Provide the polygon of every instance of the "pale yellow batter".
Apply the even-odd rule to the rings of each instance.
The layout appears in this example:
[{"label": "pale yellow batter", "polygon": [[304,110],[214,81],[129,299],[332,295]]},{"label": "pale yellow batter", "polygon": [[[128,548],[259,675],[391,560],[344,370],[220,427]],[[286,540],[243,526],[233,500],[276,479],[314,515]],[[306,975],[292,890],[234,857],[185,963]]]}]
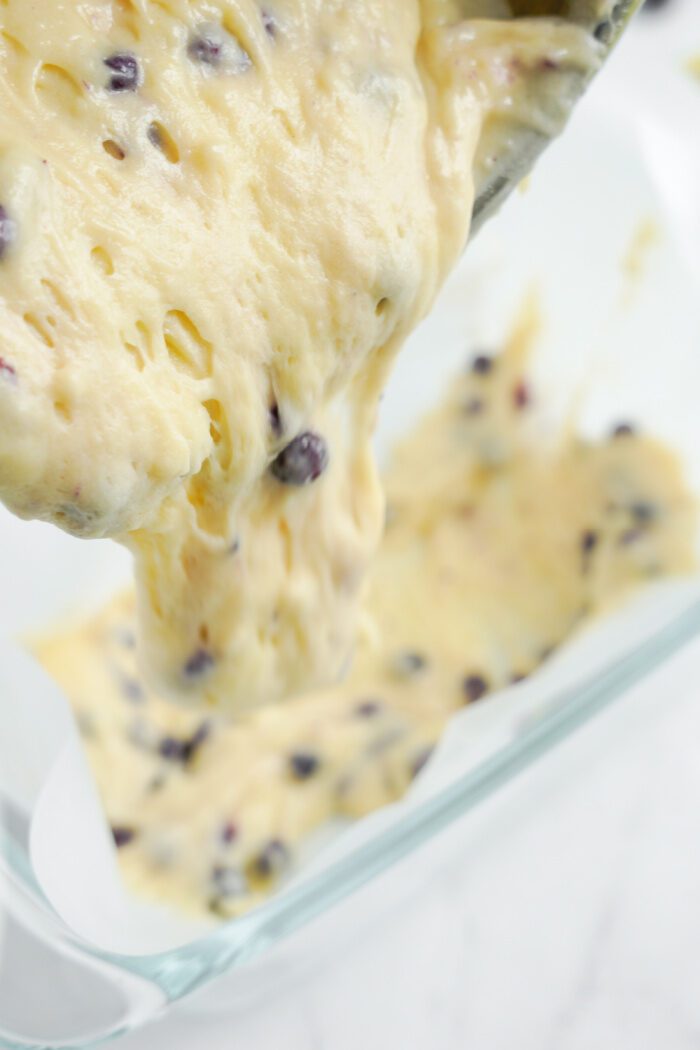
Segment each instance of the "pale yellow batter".
[{"label": "pale yellow batter", "polygon": [[126,883],[138,893],[196,912],[235,915],[255,904],[293,866],[303,838],[332,818],[357,817],[400,796],[426,759],[451,713],[531,673],[574,628],[645,580],[692,568],[695,511],[673,456],[654,440],[618,423],[596,444],[567,435],[551,443],[537,436],[538,396],[523,373],[528,333],[526,326],[497,359],[477,354],[454,381],[444,405],[429,415],[397,449],[387,478],[387,530],[372,572],[368,605],[375,629],[363,637],[350,675],[343,684],[250,713],[234,724],[173,707],[145,686],[137,670],[133,594],[121,597],[85,626],[43,640],[37,647],[41,660],[71,698],[116,841]]},{"label": "pale yellow batter", "polygon": [[134,551],[144,663],[149,679],[169,694],[241,710],[335,678],[352,656],[365,569],[379,538],[384,509],[370,446],[378,399],[395,351],[430,305],[440,284],[465,244],[473,198],[472,165],[483,125],[486,137],[479,164],[489,166],[491,145],[519,119],[547,119],[536,100],[556,94],[562,75],[595,65],[598,45],[577,28],[544,20],[464,20],[469,13],[509,15],[504,1],[408,0],[84,0],[2,0],[0,21],[0,498],[21,517],[46,519],[80,536],[117,536]]}]

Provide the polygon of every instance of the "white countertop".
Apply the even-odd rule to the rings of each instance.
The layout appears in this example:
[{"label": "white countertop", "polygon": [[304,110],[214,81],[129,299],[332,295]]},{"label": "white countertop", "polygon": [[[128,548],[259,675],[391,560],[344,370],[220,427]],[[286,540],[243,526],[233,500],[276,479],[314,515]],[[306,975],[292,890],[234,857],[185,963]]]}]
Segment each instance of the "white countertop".
[{"label": "white countertop", "polygon": [[[429,1050],[592,1050],[698,1050],[700,1038],[700,642],[681,653],[609,711],[479,809],[470,819],[467,844],[459,861],[446,865],[429,896],[415,897],[373,931],[359,933],[357,943],[336,962],[247,1014],[212,1019],[178,1014],[116,1043],[118,1050],[249,1050]],[[700,51],[700,5],[697,0],[668,0],[668,12],[647,13],[616,55],[611,73],[618,90],[636,92],[641,105],[663,105],[658,63],[680,80],[682,59]],[[700,129],[700,86],[698,82],[696,127]]]}]

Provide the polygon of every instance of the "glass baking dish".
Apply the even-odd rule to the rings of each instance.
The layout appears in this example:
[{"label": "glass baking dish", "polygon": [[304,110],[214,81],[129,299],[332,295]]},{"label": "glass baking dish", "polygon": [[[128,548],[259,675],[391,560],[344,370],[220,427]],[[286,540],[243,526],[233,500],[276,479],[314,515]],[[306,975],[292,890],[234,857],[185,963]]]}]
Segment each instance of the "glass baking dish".
[{"label": "glass baking dish", "polygon": [[[439,773],[418,777],[406,801],[379,812],[319,851],[295,880],[254,911],[176,949],[136,955],[105,950],[77,934],[54,910],[36,879],[31,863],[26,814],[0,794],[0,1045],[5,1047],[84,1046],[135,1028],[182,999],[201,1011],[242,1008],[313,969],[389,908],[430,881],[431,873],[460,847],[460,830],[471,809],[639,681],[700,631],[700,577],[653,586],[566,645],[532,679],[469,710],[459,731],[448,730],[440,749]],[[619,418],[637,420],[679,450],[691,489],[700,495],[700,463],[692,456],[700,441],[696,391],[700,388],[700,303],[696,294],[700,257],[693,192],[700,181],[700,158],[682,138],[682,106],[673,108],[678,126],[632,104],[617,92],[615,76],[599,81],[578,112],[566,137],[548,153],[530,182],[481,233],[444,290],[433,314],[408,345],[386,398],[379,439],[380,453],[433,401],[474,345],[499,345],[524,299],[535,288],[545,321],[532,366],[537,388],[554,424],[574,416],[584,433],[599,433]],[[19,523],[4,513],[0,517],[0,651],[9,653],[17,633],[103,599],[129,570],[125,555],[107,543],[80,544],[44,526]],[[9,706],[24,665],[10,656],[0,672],[3,702]]]}]

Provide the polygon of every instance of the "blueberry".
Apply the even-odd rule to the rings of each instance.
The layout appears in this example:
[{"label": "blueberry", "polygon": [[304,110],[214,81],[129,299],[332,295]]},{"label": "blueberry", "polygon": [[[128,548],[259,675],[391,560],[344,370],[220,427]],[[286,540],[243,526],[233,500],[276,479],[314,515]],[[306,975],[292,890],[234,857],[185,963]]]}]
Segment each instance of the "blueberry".
[{"label": "blueberry", "polygon": [[308,431],[298,436],[280,452],[270,467],[272,475],[281,483],[294,486],[302,486],[317,480],[327,467],[329,458],[326,444],[321,435]]},{"label": "blueberry", "polygon": [[489,692],[489,685],[486,679],[482,675],[476,674],[470,674],[463,679],[462,684],[462,690],[466,697],[468,702],[474,702],[480,699]]},{"label": "blueberry", "polygon": [[517,410],[522,410],[529,406],[531,402],[531,393],[529,388],[525,382],[521,380],[515,386],[512,393],[513,403]]},{"label": "blueberry", "polygon": [[252,66],[252,60],[240,43],[217,23],[201,23],[192,34],[189,41],[187,51],[191,60],[211,69],[232,74],[243,73]]},{"label": "blueberry", "polygon": [[241,869],[228,865],[216,865],[212,870],[211,878],[217,895],[222,898],[230,898],[244,895],[248,890],[247,881]]},{"label": "blueberry", "polygon": [[291,860],[289,849],[281,839],[275,838],[270,840],[252,862],[252,870],[259,878],[269,878],[279,875],[288,867]]},{"label": "blueberry", "polygon": [[209,722],[203,722],[189,738],[184,739],[166,735],[159,741],[157,750],[162,757],[168,760],[185,763],[190,762],[210,734],[211,728]]},{"label": "blueberry", "polygon": [[187,742],[181,739],[170,736],[165,736],[159,741],[158,750],[160,756],[170,761],[184,761]]},{"label": "blueberry", "polygon": [[16,382],[17,375],[15,367],[0,356],[0,380]]},{"label": "blueberry", "polygon": [[629,508],[630,513],[637,524],[648,524],[656,518],[657,514],[657,509],[654,504],[644,501],[640,501],[632,504]]},{"label": "blueberry", "polygon": [[220,63],[223,51],[223,43],[221,38],[217,39],[211,31],[207,32],[205,27],[200,27],[199,31],[191,37],[188,46],[188,55],[193,60],[214,67]]},{"label": "blueberry", "polygon": [[269,409],[269,422],[272,432],[275,437],[280,437],[283,431],[280,411],[278,403],[274,402]]},{"label": "blueberry", "polygon": [[4,258],[9,248],[16,239],[17,230],[16,223],[9,216],[5,207],[0,204],[0,261]]},{"label": "blueberry", "polygon": [[267,34],[273,39],[276,37],[278,30],[278,24],[273,14],[269,11],[265,9],[261,9],[261,18],[263,26]]},{"label": "blueberry", "polygon": [[355,714],[361,718],[369,719],[374,717],[379,714],[382,709],[381,701],[372,699],[368,699],[360,702],[354,708]]},{"label": "blueberry", "polygon": [[307,751],[298,751],[289,756],[289,766],[290,772],[294,779],[301,781],[306,780],[314,776],[319,769],[321,764],[318,756],[311,752]]},{"label": "blueberry", "polygon": [[588,529],[583,531],[580,538],[580,545],[581,551],[584,556],[589,555],[597,547],[599,540],[599,534],[594,530]]},{"label": "blueberry", "polygon": [[645,0],[642,10],[657,10],[663,7],[668,6],[670,0]]},{"label": "blueberry", "polygon": [[116,847],[121,848],[132,842],[136,836],[136,831],[132,828],[124,826],[112,826],[111,830]]},{"label": "blueberry", "polygon": [[596,40],[605,44],[611,40],[613,31],[613,24],[609,21],[601,21],[595,28],[593,34]]},{"label": "blueberry", "polygon": [[118,52],[105,59],[104,64],[113,74],[108,80],[107,87],[111,92],[137,91],[142,82],[142,75],[138,59],[130,52]]},{"label": "blueberry", "polygon": [[616,439],[634,436],[636,431],[633,425],[627,422],[622,422],[616,425],[615,425],[611,432],[612,438]]},{"label": "blueberry", "polygon": [[194,757],[203,744],[209,737],[211,730],[211,724],[205,721],[196,730],[189,739],[184,742],[182,758],[184,762],[190,762]]},{"label": "blueberry", "polygon": [[229,820],[222,825],[220,832],[221,841],[226,845],[230,845],[238,837],[239,831],[237,824],[233,821]]},{"label": "blueberry", "polygon": [[200,648],[194,652],[185,664],[183,669],[185,676],[192,678],[199,677],[210,671],[215,662],[214,658],[210,652],[204,648]]},{"label": "blueberry", "polygon": [[473,359],[471,367],[473,372],[479,375],[487,375],[491,373],[494,367],[494,361],[493,357],[485,354],[479,354]]},{"label": "blueberry", "polygon": [[427,658],[422,654],[414,650],[406,650],[398,654],[394,662],[394,671],[401,676],[406,677],[413,676],[425,670],[428,664]]}]

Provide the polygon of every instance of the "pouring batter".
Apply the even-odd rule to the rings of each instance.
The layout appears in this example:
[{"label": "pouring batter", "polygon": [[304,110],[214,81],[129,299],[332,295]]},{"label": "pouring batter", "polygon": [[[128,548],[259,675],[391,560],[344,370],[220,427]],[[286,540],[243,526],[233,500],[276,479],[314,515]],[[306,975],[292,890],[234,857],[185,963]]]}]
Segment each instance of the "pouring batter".
[{"label": "pouring batter", "polygon": [[495,19],[467,19],[458,0],[273,0],[94,0],[61,4],[5,0],[0,18],[0,498],[18,515],[50,521],[81,537],[116,537],[134,551],[142,661],[148,680],[168,696],[239,711],[335,680],[352,658],[366,570],[382,530],[383,502],[370,445],[378,400],[398,348],[429,306],[466,240],[473,197],[473,163],[482,129],[494,143],[515,118],[543,123],[568,71],[595,67],[599,43],[569,23],[511,18],[503,0],[477,4]]},{"label": "pouring batter", "polygon": [[467,704],[485,702],[489,693],[526,677],[574,630],[649,579],[690,570],[694,564],[695,509],[673,456],[657,442],[620,422],[595,444],[568,434],[548,444],[535,426],[539,398],[525,374],[528,330],[524,327],[500,356],[474,355],[442,404],[399,445],[385,480],[388,499],[387,530],[371,575],[368,606],[376,630],[363,636],[351,674],[343,684],[261,709],[233,723],[179,709],[155,694],[138,675],[133,594],[119,598],[90,623],[41,641],[37,654],[71,700],[114,835],[127,884],[134,891],[194,913],[239,914],[268,894],[294,865],[306,837],[331,819],[358,817],[400,797],[425,762],[450,716]]}]

